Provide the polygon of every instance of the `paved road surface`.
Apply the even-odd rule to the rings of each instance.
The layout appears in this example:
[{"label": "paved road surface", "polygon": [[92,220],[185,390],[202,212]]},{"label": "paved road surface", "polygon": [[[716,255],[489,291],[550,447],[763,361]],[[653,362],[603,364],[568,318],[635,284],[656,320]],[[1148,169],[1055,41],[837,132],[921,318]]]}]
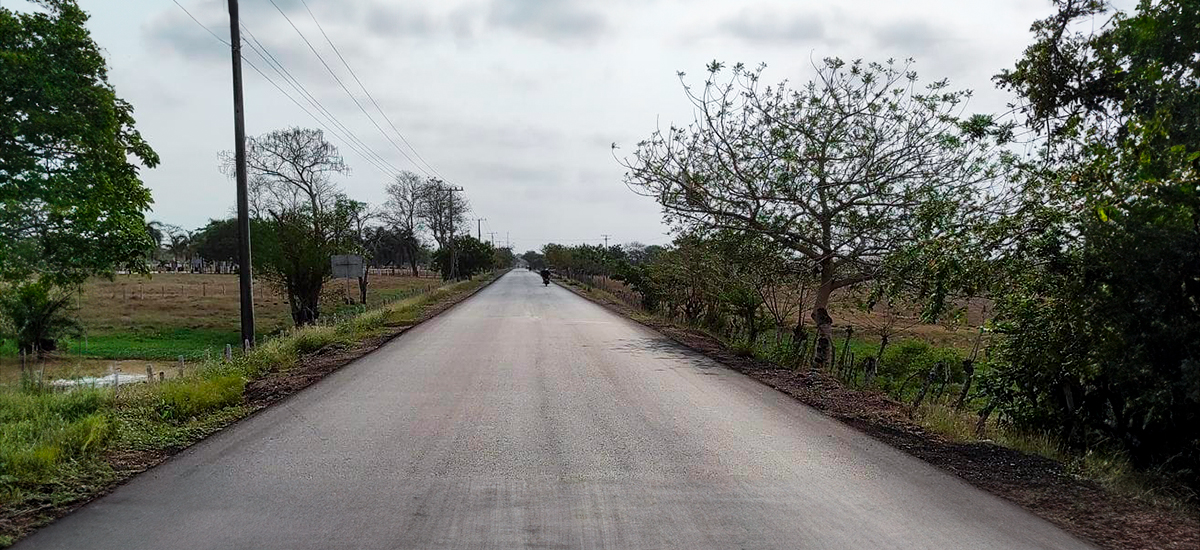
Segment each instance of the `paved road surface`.
[{"label": "paved road surface", "polygon": [[1089,548],[1046,522],[825,417],[779,393],[672,344],[656,334],[557,287],[544,288],[536,274],[515,270],[475,297],[293,397],[196,446],[17,545],[21,550],[82,549],[577,548],[786,549],[964,549]]}]

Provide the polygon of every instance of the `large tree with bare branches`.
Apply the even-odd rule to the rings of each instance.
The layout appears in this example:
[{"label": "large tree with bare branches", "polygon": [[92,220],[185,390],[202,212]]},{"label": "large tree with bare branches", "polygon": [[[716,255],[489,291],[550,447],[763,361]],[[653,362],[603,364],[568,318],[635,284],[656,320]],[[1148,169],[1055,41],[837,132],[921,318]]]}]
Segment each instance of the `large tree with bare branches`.
[{"label": "large tree with bare branches", "polygon": [[945,80],[921,86],[910,62],[865,63],[827,59],[817,67],[817,78],[796,90],[785,84],[763,88],[760,83],[762,68],[751,71],[738,64],[727,71],[720,63],[712,63],[702,90],[683,85],[697,118],[688,126],[659,130],[639,144],[632,158],[625,160],[626,182],[634,191],[657,198],[668,220],[683,228],[727,229],[765,235],[800,258],[813,263],[818,281],[811,316],[820,331],[814,362],[821,365],[828,359],[832,322],[828,309],[830,294],[838,289],[878,278],[888,256],[922,238],[933,238],[956,227],[954,220],[986,202],[995,173],[994,142],[1003,134],[986,115],[961,118],[970,92],[951,90]]},{"label": "large tree with bare branches", "polygon": [[[335,146],[327,141],[320,130],[301,128],[287,128],[247,139],[246,158],[250,187],[252,214],[260,231],[253,238],[255,267],[288,296],[294,322],[298,325],[313,323],[320,317],[319,300],[322,287],[333,275],[329,255],[350,252],[357,248],[355,221],[365,209],[365,205],[349,200],[332,180],[332,176],[349,173],[349,169]],[[229,174],[233,173],[232,152],[222,152],[223,168]]]},{"label": "large tree with bare branches", "polygon": [[405,258],[408,262],[413,276],[418,276],[417,258],[421,245],[418,233],[422,218],[422,195],[429,180],[413,172],[403,171],[396,175],[394,181],[386,187],[387,199],[381,211],[381,217],[394,231]]}]

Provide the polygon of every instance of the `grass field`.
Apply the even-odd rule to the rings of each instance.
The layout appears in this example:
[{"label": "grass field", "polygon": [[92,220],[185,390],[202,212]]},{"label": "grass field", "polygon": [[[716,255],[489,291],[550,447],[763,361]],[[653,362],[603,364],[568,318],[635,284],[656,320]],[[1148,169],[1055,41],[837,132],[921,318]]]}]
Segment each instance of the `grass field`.
[{"label": "grass field", "polygon": [[[227,343],[240,349],[238,281],[236,275],[173,273],[148,276],[120,275],[113,280],[97,279],[87,282],[77,302],[76,315],[84,326],[85,336],[64,341],[61,350],[35,368],[46,368],[48,377],[58,378],[106,373],[111,366],[126,372],[142,373],[146,364],[153,364],[158,371],[183,356],[189,362],[219,356]],[[287,300],[268,285],[256,283],[254,289],[257,332],[260,340],[292,326]],[[368,303],[384,301],[441,285],[437,279],[382,275],[372,275],[369,280]],[[322,301],[324,315],[347,314],[360,308],[345,304],[346,284],[336,279],[327,285]],[[10,383],[20,378],[20,360],[12,340],[0,344],[0,383]],[[350,282],[349,295],[357,297],[357,282]]]}]

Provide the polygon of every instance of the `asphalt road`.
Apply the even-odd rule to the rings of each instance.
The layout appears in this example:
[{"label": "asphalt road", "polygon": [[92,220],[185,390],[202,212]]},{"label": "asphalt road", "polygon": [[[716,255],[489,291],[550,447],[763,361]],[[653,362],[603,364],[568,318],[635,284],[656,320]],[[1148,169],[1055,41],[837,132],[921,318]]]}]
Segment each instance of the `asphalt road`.
[{"label": "asphalt road", "polygon": [[17,549],[244,549],[415,548],[943,549],[1091,548],[1043,520],[836,422],[763,385],[680,348],[656,334],[557,287],[543,287],[535,273],[514,271],[471,299],[286,400],[197,445],[18,544]]}]

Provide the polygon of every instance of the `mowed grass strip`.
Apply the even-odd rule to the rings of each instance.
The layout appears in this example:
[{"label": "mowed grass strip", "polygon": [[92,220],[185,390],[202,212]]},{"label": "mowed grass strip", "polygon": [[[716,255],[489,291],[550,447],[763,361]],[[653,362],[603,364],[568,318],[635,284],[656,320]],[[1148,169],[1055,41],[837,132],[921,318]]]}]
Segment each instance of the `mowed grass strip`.
[{"label": "mowed grass strip", "polygon": [[286,331],[226,364],[217,360],[204,362],[183,377],[160,383],[125,386],[118,389],[81,389],[63,393],[40,389],[28,378],[18,385],[0,386],[0,547],[10,545],[19,535],[56,517],[60,506],[93,496],[124,475],[113,466],[121,456],[141,452],[167,453],[189,445],[251,412],[242,395],[247,383],[275,371],[286,371],[296,366],[304,356],[329,347],[346,347],[413,323],[438,304],[464,296],[492,280],[489,276],[452,284],[367,311],[330,326],[312,326]]}]

